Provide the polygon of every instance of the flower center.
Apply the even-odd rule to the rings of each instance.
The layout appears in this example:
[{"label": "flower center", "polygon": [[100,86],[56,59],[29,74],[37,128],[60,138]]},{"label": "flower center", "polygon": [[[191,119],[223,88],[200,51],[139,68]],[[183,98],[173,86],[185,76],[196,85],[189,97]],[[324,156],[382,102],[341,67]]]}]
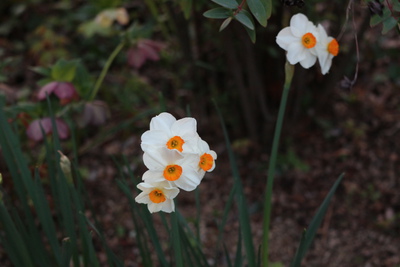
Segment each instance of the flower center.
[{"label": "flower center", "polygon": [[207,171],[211,169],[214,163],[214,159],[213,158],[210,154],[204,153],[201,157],[200,155],[199,167],[205,171]]},{"label": "flower center", "polygon": [[316,44],[316,37],[311,33],[307,33],[305,34],[304,34],[302,38],[302,42],[303,46],[307,48],[308,49],[313,48]]},{"label": "flower center", "polygon": [[183,151],[183,144],[185,143],[183,139],[182,138],[178,136],[175,136],[168,140],[168,142],[166,144],[167,148],[170,149],[175,149],[181,152]]},{"label": "flower center", "polygon": [[328,52],[334,56],[337,56],[339,52],[339,45],[336,39],[333,39],[328,45],[328,49],[327,47]]},{"label": "flower center", "polygon": [[165,201],[166,199],[166,198],[162,190],[158,189],[155,189],[149,193],[149,197],[152,202],[155,203],[160,203]]},{"label": "flower center", "polygon": [[182,173],[182,167],[178,165],[168,165],[164,170],[163,175],[166,180],[170,181],[174,181],[180,178],[180,177]]}]

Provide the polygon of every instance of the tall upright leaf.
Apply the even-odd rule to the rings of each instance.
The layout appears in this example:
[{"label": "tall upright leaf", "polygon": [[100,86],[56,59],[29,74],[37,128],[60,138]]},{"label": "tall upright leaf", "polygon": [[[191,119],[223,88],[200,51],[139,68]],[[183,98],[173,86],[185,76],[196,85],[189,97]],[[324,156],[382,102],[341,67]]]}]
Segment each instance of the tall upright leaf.
[{"label": "tall upright leaf", "polygon": [[307,230],[303,234],[299,246],[297,250],[294,258],[290,266],[293,267],[300,267],[301,261],[304,257],[311,244],[318,229],[324,217],[330,203],[331,199],[344,176],[344,174],[341,174],[332,187],[324,200],[318,209],[311,222]]},{"label": "tall upright leaf", "polygon": [[233,153],[230,141],[226,127],[221,113],[218,105],[214,102],[220,121],[224,136],[228,153],[231,168],[234,179],[234,183],[236,188],[236,198],[238,206],[239,212],[239,219],[242,235],[244,245],[246,253],[246,257],[248,262],[248,266],[252,267],[256,266],[255,262],[255,252],[252,237],[250,221],[248,210],[246,203],[241,180],[239,172],[234,153]]}]

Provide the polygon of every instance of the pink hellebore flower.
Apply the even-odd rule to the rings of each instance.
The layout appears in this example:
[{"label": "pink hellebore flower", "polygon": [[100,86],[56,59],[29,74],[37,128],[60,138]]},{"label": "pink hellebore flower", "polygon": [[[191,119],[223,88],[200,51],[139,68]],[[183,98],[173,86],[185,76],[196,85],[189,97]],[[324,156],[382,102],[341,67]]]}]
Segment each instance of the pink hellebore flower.
[{"label": "pink hellebore flower", "polygon": [[[26,133],[29,139],[30,139],[37,142],[42,141],[44,137],[43,138],[42,127],[44,132],[47,135],[51,133],[52,133],[52,125],[51,118],[49,117],[45,117],[47,118],[37,119],[31,122],[27,129]],[[69,129],[67,124],[61,119],[55,119],[55,122],[58,134],[60,139],[67,139],[69,136]]]},{"label": "pink hellebore flower", "polygon": [[106,121],[110,116],[110,112],[108,106],[105,102],[99,100],[95,100],[91,102],[87,102],[84,107],[83,114],[83,125],[93,125],[98,126],[104,124]]},{"label": "pink hellebore flower", "polygon": [[137,69],[141,68],[142,66],[147,60],[156,61],[160,60],[159,52],[165,47],[165,45],[159,42],[147,39],[140,39],[134,47],[132,47],[128,50],[128,54],[127,56],[128,60],[128,64]]},{"label": "pink hellebore flower", "polygon": [[47,84],[41,88],[37,96],[38,100],[42,100],[46,99],[46,93],[50,96],[51,94],[55,94],[60,100],[61,105],[64,105],[79,97],[76,90],[73,84],[69,82],[60,82],[54,81]]}]

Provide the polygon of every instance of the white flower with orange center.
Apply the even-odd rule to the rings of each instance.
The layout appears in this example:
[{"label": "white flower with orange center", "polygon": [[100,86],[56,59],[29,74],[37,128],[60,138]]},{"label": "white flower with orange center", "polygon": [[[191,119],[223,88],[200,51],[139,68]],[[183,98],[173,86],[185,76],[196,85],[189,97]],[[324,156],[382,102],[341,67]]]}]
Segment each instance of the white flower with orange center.
[{"label": "white flower with orange center", "polygon": [[199,159],[197,154],[182,154],[175,150],[171,150],[167,148],[161,148],[159,149],[154,149],[146,151],[143,156],[144,163],[149,170],[144,173],[142,179],[146,182],[153,183],[167,181],[173,186],[178,187],[186,191],[192,191],[199,185],[201,178],[197,170],[197,166]]},{"label": "white flower with orange center", "polygon": [[321,71],[324,75],[329,72],[330,66],[331,68],[332,60],[333,58],[338,55],[339,51],[339,45],[336,39],[332,37],[328,36],[323,26],[319,24],[317,28],[319,32],[320,40],[316,48],[319,63],[321,67]]},{"label": "white flower with orange center", "polygon": [[293,65],[297,63],[300,63],[302,67],[307,69],[314,65],[317,59],[316,45],[319,41],[318,31],[315,25],[311,22],[308,19],[305,15],[301,14],[297,14],[291,17],[290,26],[283,29],[279,32],[276,38],[277,44],[283,49],[287,51],[287,55],[286,56],[289,63]]},{"label": "white flower with orange center", "polygon": [[173,199],[178,195],[179,189],[170,185],[168,182],[164,181],[165,182],[153,183],[143,182],[137,185],[138,188],[143,191],[134,200],[139,203],[147,204],[150,212],[151,213],[162,211],[169,213],[175,211],[175,207]]},{"label": "white flower with orange center", "polygon": [[199,157],[198,164],[198,171],[200,175],[201,178],[203,178],[205,174],[205,172],[209,172],[213,171],[216,165],[215,164],[215,160],[217,159],[217,155],[215,151],[211,150],[210,149],[208,143],[201,139],[200,139],[198,144],[199,154],[198,152]]},{"label": "white flower with orange center", "polygon": [[150,129],[143,134],[141,138],[141,146],[143,151],[147,151],[152,149],[164,147],[171,150],[176,150],[180,152],[184,152],[193,153],[199,137],[197,133],[197,121],[193,118],[184,118],[177,121],[175,117],[168,113],[164,112],[152,118],[150,125]]}]

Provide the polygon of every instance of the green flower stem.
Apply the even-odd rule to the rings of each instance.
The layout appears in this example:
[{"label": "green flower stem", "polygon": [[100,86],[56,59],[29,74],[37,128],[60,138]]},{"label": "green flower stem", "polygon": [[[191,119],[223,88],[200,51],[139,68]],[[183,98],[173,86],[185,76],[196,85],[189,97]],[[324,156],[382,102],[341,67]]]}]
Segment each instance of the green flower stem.
[{"label": "green flower stem", "polygon": [[272,194],[273,182],[275,173],[277,154],[279,145],[279,141],[284,117],[286,106],[288,96],[294,71],[294,66],[286,62],[285,67],[285,81],[277,119],[276,125],[270,157],[268,171],[267,183],[264,204],[263,232],[262,251],[262,259],[263,267],[268,267],[269,263],[269,234],[271,214]]},{"label": "green flower stem", "polygon": [[95,96],[96,96],[105,77],[111,65],[115,58],[119,53],[122,49],[124,47],[125,43],[123,40],[114,50],[111,54],[107,60],[106,64],[104,66],[98,79],[97,80],[93,90],[92,90],[90,95],[88,99],[88,101],[90,101],[94,100]]},{"label": "green flower stem", "polygon": [[181,245],[180,241],[179,229],[178,216],[176,212],[172,212],[171,214],[171,218],[172,240],[172,244],[174,252],[175,258],[175,265],[173,266],[179,267],[183,267],[183,263]]}]

